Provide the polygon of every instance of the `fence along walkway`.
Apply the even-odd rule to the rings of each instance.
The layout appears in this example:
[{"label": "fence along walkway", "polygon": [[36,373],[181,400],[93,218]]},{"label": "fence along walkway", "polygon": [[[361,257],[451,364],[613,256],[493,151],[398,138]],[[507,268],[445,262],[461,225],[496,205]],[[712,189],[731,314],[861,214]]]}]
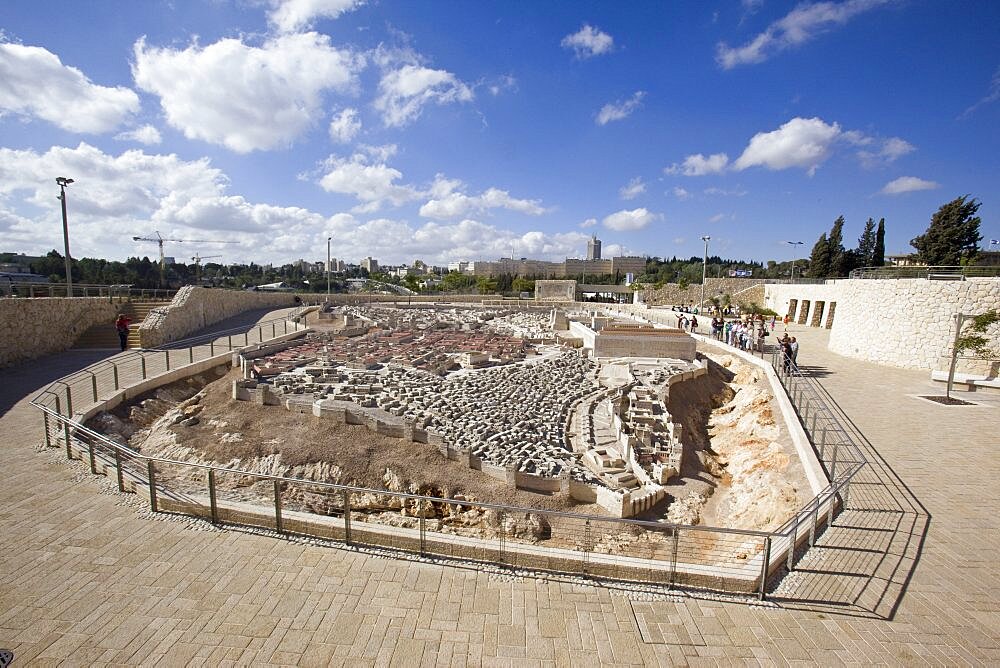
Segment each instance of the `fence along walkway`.
[{"label": "fence along walkway", "polygon": [[[142,456],[75,422],[83,404],[92,406],[132,383],[177,369],[178,365],[225,363],[214,356],[300,330],[303,325],[283,319],[261,323],[244,332],[212,336],[182,348],[141,351],[100,363],[53,383],[32,402],[44,413],[46,444],[66,447],[67,456],[87,459],[92,472],[117,476],[118,488],[148,494],[151,509],[203,517],[217,523],[230,523],[421,553],[594,576],[751,593],[764,598],[776,578],[794,567],[805,546],[812,546],[842,508],[853,509],[851,484],[866,464],[857,436],[814,381],[809,382],[790,370],[782,377],[833,483],[775,532],[759,532],[647,522],[449,500],[264,475]],[[357,521],[363,512],[399,512],[405,507],[411,520],[403,528]],[[555,545],[538,546],[539,538]]]}]

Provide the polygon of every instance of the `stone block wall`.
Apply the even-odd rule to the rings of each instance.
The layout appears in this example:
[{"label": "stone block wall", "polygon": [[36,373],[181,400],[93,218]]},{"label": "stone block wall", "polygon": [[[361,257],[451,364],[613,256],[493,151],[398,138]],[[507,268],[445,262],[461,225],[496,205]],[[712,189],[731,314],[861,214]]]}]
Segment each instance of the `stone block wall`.
[{"label": "stone block wall", "polygon": [[[739,304],[748,305],[752,302],[762,304],[764,300],[764,282],[759,279],[737,278],[714,278],[708,277],[705,282],[705,299],[709,300],[714,297],[725,294],[729,294],[734,305]],[[677,284],[668,284],[659,290],[648,288],[642,291],[641,301],[652,306],[665,305],[678,305],[699,304],[701,297],[701,284],[692,284],[682,291]]]},{"label": "stone block wall", "polygon": [[574,302],[577,284],[575,280],[539,280],[535,282],[535,300],[542,302],[550,301],[561,302]]},{"label": "stone block wall", "polygon": [[0,299],[0,368],[6,367],[70,348],[84,331],[97,324],[106,323],[110,330],[117,314],[116,306],[106,298],[20,298]]},{"label": "stone block wall", "polygon": [[227,290],[187,286],[179,290],[170,304],[151,311],[139,328],[140,344],[143,348],[153,348],[182,338],[207,326],[252,309],[290,307],[294,305],[294,295],[289,293],[277,293]]},{"label": "stone block wall", "polygon": [[[915,279],[854,280],[848,279],[828,281],[824,284],[767,284],[765,304],[780,314],[789,313],[790,306],[794,306],[793,321],[830,328],[829,350],[845,356],[897,367],[928,370],[941,369],[950,355],[954,334],[954,313],[979,314],[992,309],[1000,309],[1000,278],[974,278],[963,281]],[[995,348],[1000,348],[1000,328],[994,327],[989,334]],[[975,373],[977,364],[966,361],[960,370]],[[825,307],[822,319],[814,317],[821,304]]]}]

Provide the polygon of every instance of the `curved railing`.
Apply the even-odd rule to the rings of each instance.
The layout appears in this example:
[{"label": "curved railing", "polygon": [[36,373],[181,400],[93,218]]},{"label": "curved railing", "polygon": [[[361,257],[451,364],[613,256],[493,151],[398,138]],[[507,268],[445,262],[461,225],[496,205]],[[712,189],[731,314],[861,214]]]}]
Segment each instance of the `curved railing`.
[{"label": "curved railing", "polygon": [[43,414],[46,446],[65,448],[68,457],[88,460],[92,473],[116,476],[119,489],[147,495],[152,510],[205,518],[217,524],[234,524],[289,534],[304,535],[366,546],[532,569],[743,593],[765,597],[773,577],[793,568],[797,557],[848,502],[849,485],[867,463],[858,445],[860,437],[819,384],[776,356],[771,361],[832,482],[775,531],[758,531],[641,521],[392,492],[146,456],[82,424],[88,412],[73,409],[86,401],[91,412],[110,399],[121,399],[125,387],[179,368],[226,363],[220,354],[304,330],[304,325],[287,317],[258,324],[236,335],[224,332],[211,340],[193,339],[184,347],[134,351],[94,365],[52,383],[31,401]]},{"label": "curved railing", "polygon": [[963,280],[967,278],[1000,277],[1000,266],[990,266],[973,265],[969,266],[903,266],[881,267],[867,267],[851,270],[849,277],[853,279],[893,279],[916,278],[946,280]]}]

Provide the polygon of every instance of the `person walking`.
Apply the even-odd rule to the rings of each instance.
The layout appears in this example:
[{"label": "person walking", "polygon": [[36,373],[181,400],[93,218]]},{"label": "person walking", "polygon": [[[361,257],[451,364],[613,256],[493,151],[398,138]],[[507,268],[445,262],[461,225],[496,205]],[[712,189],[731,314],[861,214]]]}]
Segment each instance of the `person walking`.
[{"label": "person walking", "polygon": [[122,351],[126,350],[127,346],[131,319],[124,314],[120,314],[115,322],[115,327],[118,334],[121,348]]},{"label": "person walking", "polygon": [[692,315],[690,325],[690,329],[691,333],[695,333],[697,331],[698,325],[697,315]]},{"label": "person walking", "polygon": [[787,335],[780,340],[781,352],[782,350],[783,366],[784,371],[787,375],[791,370],[792,352],[790,347],[791,341]]}]

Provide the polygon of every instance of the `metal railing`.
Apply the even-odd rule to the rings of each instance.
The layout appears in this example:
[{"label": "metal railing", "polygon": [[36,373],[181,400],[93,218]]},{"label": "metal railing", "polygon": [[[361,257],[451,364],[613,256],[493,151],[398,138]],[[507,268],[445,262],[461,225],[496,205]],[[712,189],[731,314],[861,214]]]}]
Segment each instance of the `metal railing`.
[{"label": "metal railing", "polygon": [[983,266],[973,265],[971,266],[903,266],[881,267],[865,267],[852,270],[849,277],[853,279],[895,279],[916,278],[946,280],[963,280],[967,278],[1000,277],[1000,266]]},{"label": "metal railing", "polygon": [[107,360],[54,382],[31,401],[42,412],[46,446],[64,448],[68,458],[83,458],[95,474],[115,475],[120,490],[147,495],[152,510],[204,518],[217,524],[232,524],[392,550],[530,569],[750,594],[765,598],[774,575],[794,568],[796,557],[848,502],[849,485],[865,464],[855,433],[819,384],[776,356],[771,360],[832,482],[775,531],[757,531],[641,521],[440,498],[263,474],[143,455],[81,424],[74,403],[92,407],[129,384],[245,346],[269,340],[265,336],[299,330],[300,324],[284,318],[255,325],[241,334],[190,340],[188,347],[137,351]]},{"label": "metal railing", "polygon": [[[107,285],[72,283],[72,297],[106,297],[110,300],[133,298],[168,299],[175,294],[176,290],[142,288],[137,288],[127,284]],[[55,283],[0,281],[0,295],[10,297],[32,298],[55,297],[67,297],[66,283]]]}]

